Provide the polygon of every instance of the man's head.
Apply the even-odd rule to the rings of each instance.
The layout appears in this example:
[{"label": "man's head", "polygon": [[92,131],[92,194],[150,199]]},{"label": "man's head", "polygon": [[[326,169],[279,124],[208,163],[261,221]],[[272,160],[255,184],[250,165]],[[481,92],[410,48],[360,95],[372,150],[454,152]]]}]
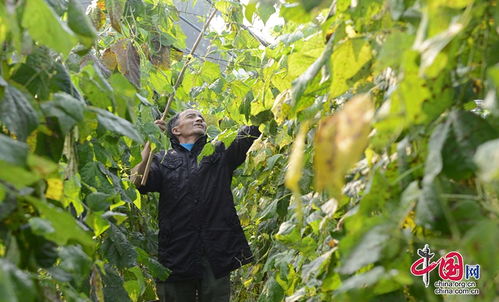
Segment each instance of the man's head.
[{"label": "man's head", "polygon": [[203,117],[199,111],[192,109],[187,109],[177,114],[168,121],[167,128],[167,132],[170,137],[175,137],[182,143],[193,143],[201,136],[205,135],[207,126],[205,121]]}]

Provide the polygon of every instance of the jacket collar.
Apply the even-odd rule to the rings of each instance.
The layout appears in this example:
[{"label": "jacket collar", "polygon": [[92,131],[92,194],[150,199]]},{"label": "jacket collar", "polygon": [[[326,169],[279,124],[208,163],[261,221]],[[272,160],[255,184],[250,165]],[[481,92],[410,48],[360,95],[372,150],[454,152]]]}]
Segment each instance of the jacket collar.
[{"label": "jacket collar", "polygon": [[200,137],[199,137],[195,143],[194,144],[193,148],[189,151],[182,146],[179,141],[177,137],[174,137],[170,138],[172,148],[176,150],[178,152],[191,152],[197,154],[199,154],[203,148],[207,141],[207,137],[208,136],[204,135]]}]

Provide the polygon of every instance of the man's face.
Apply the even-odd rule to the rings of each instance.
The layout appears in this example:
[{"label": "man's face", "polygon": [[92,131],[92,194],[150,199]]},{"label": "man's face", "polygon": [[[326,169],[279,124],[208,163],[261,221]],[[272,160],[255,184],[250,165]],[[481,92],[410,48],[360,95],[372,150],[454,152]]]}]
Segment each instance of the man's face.
[{"label": "man's face", "polygon": [[176,126],[172,130],[173,134],[180,138],[186,139],[194,137],[194,138],[198,138],[206,133],[207,126],[205,121],[199,111],[193,109],[189,109],[180,113]]}]

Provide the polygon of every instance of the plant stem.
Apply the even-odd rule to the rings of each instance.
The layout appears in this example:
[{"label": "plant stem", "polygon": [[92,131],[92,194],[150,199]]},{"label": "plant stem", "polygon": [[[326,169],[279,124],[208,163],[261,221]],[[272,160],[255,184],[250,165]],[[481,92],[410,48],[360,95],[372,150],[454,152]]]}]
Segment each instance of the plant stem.
[{"label": "plant stem", "polygon": [[[199,34],[195,42],[179,75],[173,88],[173,92],[169,96],[168,100],[160,120],[165,120],[166,117],[171,104],[175,96],[175,92],[182,82],[184,74],[193,57],[194,54],[200,42],[210,23],[217,11],[214,7],[206,21],[201,32]],[[153,149],[149,153],[145,169],[141,181],[141,186],[145,185],[147,181],[151,163],[152,163],[152,159]],[[150,144],[148,141],[146,144]]]}]

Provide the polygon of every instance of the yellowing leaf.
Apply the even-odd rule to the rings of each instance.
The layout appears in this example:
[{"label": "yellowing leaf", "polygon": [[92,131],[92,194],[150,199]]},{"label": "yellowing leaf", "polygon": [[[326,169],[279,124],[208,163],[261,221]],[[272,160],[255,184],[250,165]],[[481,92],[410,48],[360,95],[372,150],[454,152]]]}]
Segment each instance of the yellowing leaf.
[{"label": "yellowing leaf", "polygon": [[115,54],[118,70],[133,84],[137,87],[141,86],[140,85],[140,58],[138,53],[131,41],[127,39],[121,39],[110,47],[111,51]]},{"label": "yellowing leaf", "polygon": [[336,97],[347,91],[351,86],[347,81],[356,76],[363,66],[372,59],[372,52],[370,44],[367,40],[359,39],[352,39],[345,42],[337,47],[334,51],[331,57],[332,79],[331,87],[330,91],[331,97]]},{"label": "yellowing leaf", "polygon": [[299,185],[298,183],[301,178],[303,167],[303,158],[305,146],[305,137],[309,127],[309,123],[305,122],[301,127],[293,145],[291,153],[287,171],[286,170],[285,183],[286,187],[287,187],[294,192],[299,192]]},{"label": "yellowing leaf", "polygon": [[154,53],[149,56],[150,60],[152,64],[159,68],[163,70],[167,70],[170,69],[171,62],[170,55],[170,49],[168,46],[160,45],[155,46]]},{"label": "yellowing leaf", "polygon": [[125,1],[123,0],[106,0],[105,6],[106,6],[108,14],[109,17],[111,22],[111,26],[117,31],[121,33],[122,31],[121,18],[122,18],[125,6]]},{"label": "yellowing leaf", "polygon": [[106,8],[105,1],[103,0],[99,0],[95,1],[95,0],[88,6],[87,10],[87,14],[92,22],[93,26],[98,30],[102,28],[102,27],[106,22],[106,13],[105,15],[104,11]]},{"label": "yellowing leaf", "polygon": [[110,71],[114,71],[117,66],[117,62],[116,55],[109,47],[108,49],[106,49],[102,55],[101,60],[102,58],[103,63]]},{"label": "yellowing leaf", "polygon": [[93,230],[94,232],[94,236],[97,237],[99,236],[107,230],[110,226],[110,222],[102,217],[103,212],[92,212],[86,216],[85,221]]},{"label": "yellowing leaf", "polygon": [[401,227],[412,231],[416,227],[415,218],[415,212],[411,210],[404,220]]},{"label": "yellowing leaf", "polygon": [[344,176],[351,167],[358,161],[364,150],[367,144],[371,121],[374,111],[373,105],[368,95],[360,95],[353,98],[345,104],[344,108],[332,116],[324,118],[320,123],[314,139],[315,155],[314,165],[315,173],[315,182],[317,190],[328,189],[331,194],[336,198],[340,197],[342,188],[344,183]]},{"label": "yellowing leaf", "polygon": [[63,183],[61,179],[57,178],[50,178],[48,179],[47,180],[47,189],[45,195],[48,198],[59,201],[61,200],[63,193]]},{"label": "yellowing leaf", "polygon": [[291,99],[290,89],[287,89],[280,93],[276,98],[274,102],[273,106],[271,110],[274,115],[275,119],[275,120],[278,124],[282,124],[287,118],[288,115],[291,110],[291,107],[289,103]]},{"label": "yellowing leaf", "polygon": [[62,201],[64,206],[67,207],[71,203],[74,207],[78,216],[82,214],[84,210],[82,202],[80,198],[80,193],[81,185],[80,176],[81,175],[77,174],[64,182],[64,187],[63,189],[64,197]]}]

